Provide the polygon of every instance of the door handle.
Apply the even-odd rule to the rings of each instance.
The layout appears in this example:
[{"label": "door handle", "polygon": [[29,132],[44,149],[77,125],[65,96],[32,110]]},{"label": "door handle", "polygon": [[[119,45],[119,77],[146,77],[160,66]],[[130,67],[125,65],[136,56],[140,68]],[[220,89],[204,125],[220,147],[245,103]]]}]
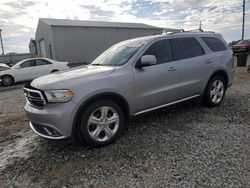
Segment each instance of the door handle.
[{"label": "door handle", "polygon": [[175,67],[171,67],[167,70],[170,71],[174,71],[178,68]]},{"label": "door handle", "polygon": [[206,59],[206,64],[214,63],[213,62],[213,61],[208,59],[207,61]]}]

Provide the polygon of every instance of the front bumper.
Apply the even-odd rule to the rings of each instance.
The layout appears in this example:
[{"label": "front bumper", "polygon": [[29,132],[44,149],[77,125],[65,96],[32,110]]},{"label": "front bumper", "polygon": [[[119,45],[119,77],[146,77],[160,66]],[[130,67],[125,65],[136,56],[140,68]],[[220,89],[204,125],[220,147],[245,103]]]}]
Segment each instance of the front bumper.
[{"label": "front bumper", "polygon": [[77,105],[72,101],[68,101],[70,102],[64,103],[47,104],[42,108],[37,108],[32,106],[27,102],[24,108],[27,116],[30,122],[30,126],[33,131],[40,136],[48,139],[52,139],[56,140],[70,138],[72,134],[72,131],[74,119],[77,109]]}]

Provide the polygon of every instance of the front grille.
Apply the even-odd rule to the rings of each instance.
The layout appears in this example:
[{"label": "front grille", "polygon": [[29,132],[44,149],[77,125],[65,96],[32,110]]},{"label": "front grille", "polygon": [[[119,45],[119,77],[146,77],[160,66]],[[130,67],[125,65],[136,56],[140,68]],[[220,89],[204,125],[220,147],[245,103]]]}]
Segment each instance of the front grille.
[{"label": "front grille", "polygon": [[26,97],[26,98],[30,105],[35,107],[42,108],[46,102],[41,92],[42,91],[37,90],[32,88],[32,89],[25,86],[23,89],[24,89],[24,93]]}]

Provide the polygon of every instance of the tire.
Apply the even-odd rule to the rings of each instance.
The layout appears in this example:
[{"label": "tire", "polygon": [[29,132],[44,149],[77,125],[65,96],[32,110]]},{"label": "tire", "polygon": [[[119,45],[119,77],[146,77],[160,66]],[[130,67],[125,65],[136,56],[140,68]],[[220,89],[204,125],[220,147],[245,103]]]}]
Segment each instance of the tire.
[{"label": "tire", "polygon": [[114,102],[110,100],[101,100],[89,105],[86,110],[82,111],[78,120],[76,131],[77,131],[77,139],[84,143],[92,147],[101,147],[113,143],[117,138],[123,131],[125,126],[125,121],[123,112],[119,105]]},{"label": "tire", "polygon": [[208,83],[208,84],[205,91],[203,101],[204,99],[204,103],[206,106],[211,108],[219,106],[222,102],[224,98],[226,90],[226,86],[224,78],[221,76],[217,75],[217,76],[212,77]]},{"label": "tire", "polygon": [[13,77],[9,75],[6,75],[2,77],[2,84],[5,86],[10,86],[14,84],[14,78]]}]

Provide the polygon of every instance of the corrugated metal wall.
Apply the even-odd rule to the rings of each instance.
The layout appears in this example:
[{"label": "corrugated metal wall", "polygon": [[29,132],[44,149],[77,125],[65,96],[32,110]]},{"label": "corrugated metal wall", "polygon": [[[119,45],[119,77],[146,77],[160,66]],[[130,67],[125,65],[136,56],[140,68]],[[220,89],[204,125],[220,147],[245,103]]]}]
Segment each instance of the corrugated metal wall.
[{"label": "corrugated metal wall", "polygon": [[71,63],[90,62],[94,59],[101,53],[114,44],[121,41],[128,39],[156,34],[159,34],[163,31],[160,29],[140,29],[118,28],[105,28],[83,27],[74,27],[52,26],[53,39],[54,43],[55,54],[55,59],[62,61],[67,61]]}]

